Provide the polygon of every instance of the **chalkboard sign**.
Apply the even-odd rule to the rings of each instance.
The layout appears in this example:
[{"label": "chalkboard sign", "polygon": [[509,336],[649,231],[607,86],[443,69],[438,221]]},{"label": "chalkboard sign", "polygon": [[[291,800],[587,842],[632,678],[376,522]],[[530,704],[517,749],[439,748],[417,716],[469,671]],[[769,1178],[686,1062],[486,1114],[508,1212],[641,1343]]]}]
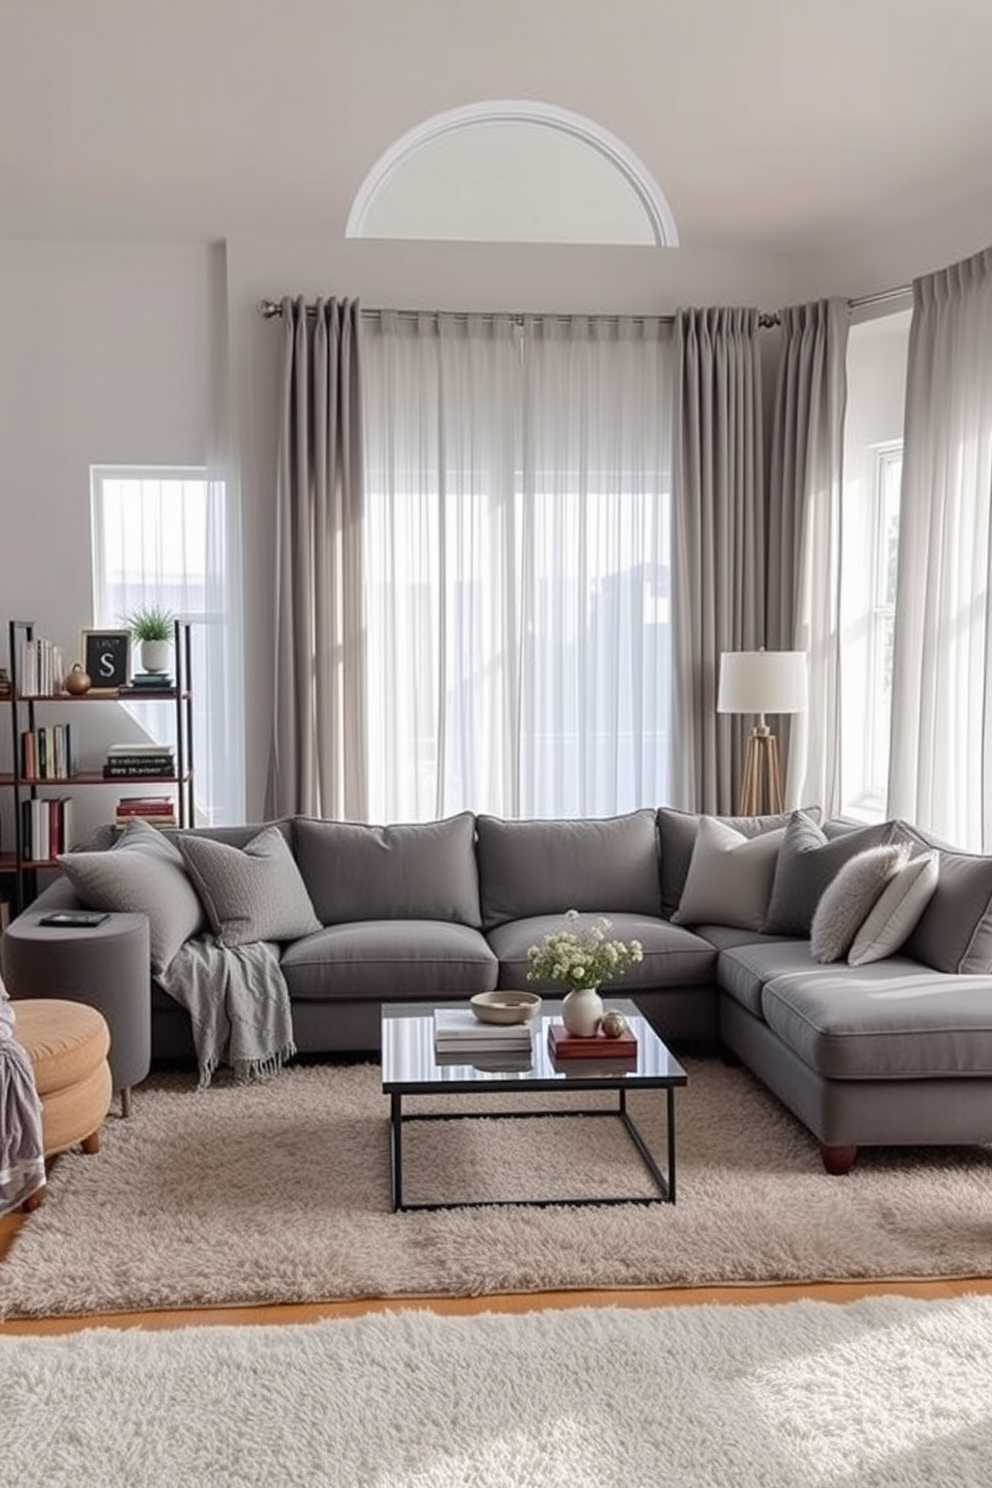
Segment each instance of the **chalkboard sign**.
[{"label": "chalkboard sign", "polygon": [[130,630],[83,630],[82,635],[82,653],[83,665],[91,680],[91,692],[115,691],[128,683],[130,672]]}]

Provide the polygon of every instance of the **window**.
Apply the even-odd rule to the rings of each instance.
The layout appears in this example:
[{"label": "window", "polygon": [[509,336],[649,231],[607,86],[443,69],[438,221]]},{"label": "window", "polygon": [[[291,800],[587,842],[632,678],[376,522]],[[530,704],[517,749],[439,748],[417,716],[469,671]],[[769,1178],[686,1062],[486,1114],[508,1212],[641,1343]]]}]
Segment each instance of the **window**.
[{"label": "window", "polygon": [[841,810],[863,820],[880,820],[887,814],[888,777],[902,458],[902,440],[909,311],[851,327],[848,355],[848,398],[845,433],[843,506],[842,513],[840,695],[841,716]]},{"label": "window", "polygon": [[670,640],[669,636],[671,327],[654,322],[464,316],[414,322],[385,314],[367,325],[363,366],[366,428],[366,616],[370,813],[373,820],[421,820],[467,809],[508,816],[608,815],[667,800],[669,772]]},{"label": "window", "polygon": [[[203,469],[94,467],[91,471],[94,624],[120,626],[123,617],[139,605],[158,603],[192,625],[194,785],[195,816],[198,825],[242,821],[244,814],[239,646],[234,623],[237,561],[225,489]],[[151,738],[162,735],[168,724],[161,711],[170,705],[129,700],[126,705]]]}]

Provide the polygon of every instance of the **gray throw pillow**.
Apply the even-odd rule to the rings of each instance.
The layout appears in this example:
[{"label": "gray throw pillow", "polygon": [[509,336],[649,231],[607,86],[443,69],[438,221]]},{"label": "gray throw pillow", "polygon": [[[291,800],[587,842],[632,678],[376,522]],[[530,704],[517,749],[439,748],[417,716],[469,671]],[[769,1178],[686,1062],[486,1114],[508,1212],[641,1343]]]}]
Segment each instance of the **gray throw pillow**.
[{"label": "gray throw pillow", "polygon": [[810,935],[810,953],[815,960],[828,963],[838,961],[846,957],[858,931],[891,878],[907,861],[909,849],[906,844],[867,848],[844,863],[822,895],[813,916]]},{"label": "gray throw pillow", "polygon": [[896,825],[900,834],[917,852],[937,850],[939,859],[939,871],[936,889],[904,948],[906,954],[938,971],[961,974],[992,974],[992,855],[971,854],[958,851],[900,820]]},{"label": "gray throw pillow", "polygon": [[185,941],[201,932],[205,925],[203,907],[185,869],[180,850],[159,831],[140,820],[130,821],[114,846],[106,851],[86,851],[61,854],[58,859],[84,907],[112,912],[144,913],[149,921],[151,970],[156,974],[164,971]]},{"label": "gray throw pillow", "polygon": [[[703,813],[685,811],[670,807],[660,807],[657,812],[661,874],[662,914],[671,919],[679,906]],[[710,815],[708,819],[717,821],[750,838],[786,827],[791,819],[791,812],[753,816]],[[809,806],[801,809],[815,822],[819,822],[822,814],[818,806]]]},{"label": "gray throw pillow", "polygon": [[844,863],[865,849],[890,843],[895,823],[887,822],[847,831],[831,838],[803,810],[792,813],[779,853],[768,911],[762,930],[766,933],[805,938],[809,936],[814,913],[824,891]]},{"label": "gray throw pillow", "polygon": [[784,837],[785,827],[749,838],[715,818],[703,817],[700,822],[679,906],[671,918],[674,923],[687,925],[714,923],[759,931],[766,915],[779,848]]},{"label": "gray throw pillow", "polygon": [[939,859],[936,850],[909,859],[887,883],[881,895],[860,927],[849,950],[847,959],[850,965],[863,965],[883,959],[893,954],[906,942],[933,896],[938,883]]},{"label": "gray throw pillow", "polygon": [[277,826],[269,826],[242,849],[203,836],[181,835],[177,838],[184,861],[206,907],[212,928],[221,945],[232,946],[261,941],[278,942],[297,940],[322,928],[287,842]]}]

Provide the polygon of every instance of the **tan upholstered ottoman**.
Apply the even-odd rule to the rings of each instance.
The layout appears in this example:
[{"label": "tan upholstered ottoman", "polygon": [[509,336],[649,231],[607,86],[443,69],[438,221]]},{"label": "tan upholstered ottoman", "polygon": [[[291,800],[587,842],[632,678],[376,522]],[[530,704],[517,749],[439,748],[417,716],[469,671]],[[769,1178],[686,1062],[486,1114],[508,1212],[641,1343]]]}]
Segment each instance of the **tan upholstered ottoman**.
[{"label": "tan upholstered ottoman", "polygon": [[[99,1151],[99,1131],[112,1101],[112,1083],[108,1055],[110,1040],[108,1024],[100,1013],[85,1004],[54,999],[24,999],[11,1001],[15,1013],[14,1036],[29,1055],[41,1104],[44,1154],[46,1158],[78,1144],[87,1154]],[[44,1190],[28,1198],[25,1207],[35,1207]]]}]

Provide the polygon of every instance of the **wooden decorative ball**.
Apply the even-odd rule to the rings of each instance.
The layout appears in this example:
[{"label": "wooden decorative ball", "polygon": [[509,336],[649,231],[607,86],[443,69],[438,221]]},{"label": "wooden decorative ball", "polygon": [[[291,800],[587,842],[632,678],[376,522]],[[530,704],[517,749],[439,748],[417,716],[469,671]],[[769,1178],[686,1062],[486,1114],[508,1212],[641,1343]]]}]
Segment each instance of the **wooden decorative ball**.
[{"label": "wooden decorative ball", "polygon": [[601,1027],[605,1036],[611,1038],[618,1038],[625,1032],[627,1025],[624,1017],[618,1010],[609,1010],[604,1015],[601,1021]]}]

